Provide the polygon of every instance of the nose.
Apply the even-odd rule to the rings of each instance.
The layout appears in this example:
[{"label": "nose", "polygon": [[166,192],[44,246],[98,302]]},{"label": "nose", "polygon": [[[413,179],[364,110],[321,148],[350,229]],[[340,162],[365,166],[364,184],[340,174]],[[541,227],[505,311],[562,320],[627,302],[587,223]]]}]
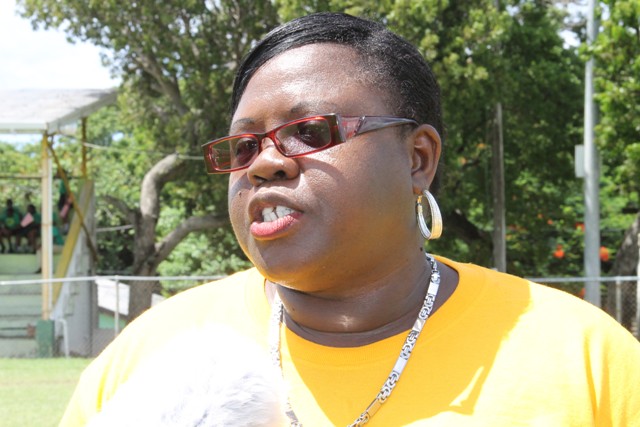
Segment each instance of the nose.
[{"label": "nose", "polygon": [[247,169],[247,175],[250,181],[253,186],[258,186],[266,182],[281,180],[288,180],[296,178],[300,171],[298,163],[296,159],[287,157],[280,153],[276,147],[274,141],[269,138],[264,138],[261,143],[262,144],[261,151]]}]

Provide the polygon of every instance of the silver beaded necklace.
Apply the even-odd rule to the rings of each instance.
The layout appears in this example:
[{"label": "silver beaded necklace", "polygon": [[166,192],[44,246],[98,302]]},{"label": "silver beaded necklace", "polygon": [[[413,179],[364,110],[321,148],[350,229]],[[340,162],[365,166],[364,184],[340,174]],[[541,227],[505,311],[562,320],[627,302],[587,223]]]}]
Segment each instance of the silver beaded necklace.
[{"label": "silver beaded necklace", "polygon": [[[399,356],[391,372],[377,395],[364,411],[349,427],[361,427],[370,420],[386,401],[389,397],[400,377],[408,361],[412,351],[428,317],[432,310],[438,291],[440,283],[440,275],[436,261],[431,255],[426,254],[426,258],[430,262],[432,271],[428,288],[422,307],[411,330],[407,335]],[[270,350],[273,363],[282,371],[280,352],[280,331],[284,313],[283,304],[277,292],[275,292],[271,315],[269,336],[270,340]],[[290,404],[287,399],[286,413],[290,421],[291,427],[302,427]]]}]

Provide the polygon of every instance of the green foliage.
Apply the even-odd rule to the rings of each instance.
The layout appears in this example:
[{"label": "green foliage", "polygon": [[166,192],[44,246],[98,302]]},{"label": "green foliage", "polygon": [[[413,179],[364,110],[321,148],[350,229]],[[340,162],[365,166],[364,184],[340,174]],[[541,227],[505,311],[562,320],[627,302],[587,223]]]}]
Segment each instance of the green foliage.
[{"label": "green foliage", "polygon": [[[91,150],[91,176],[97,179],[98,194],[118,198],[131,208],[139,207],[141,185],[144,174],[165,155],[174,152],[197,157],[196,161],[188,160],[188,164],[162,192],[160,202],[168,211],[161,210],[156,236],[159,241],[171,230],[163,224],[176,212],[183,217],[168,221],[174,226],[187,216],[226,212],[226,195],[225,180],[205,176],[199,146],[210,138],[225,134],[229,119],[229,100],[235,68],[251,43],[275,25],[278,17],[270,2],[257,2],[246,0],[228,0],[205,2],[177,0],[160,2],[145,0],[136,2],[67,0],[25,0],[17,2],[24,16],[30,19],[35,26],[62,28],[72,40],[87,41],[105,49],[104,61],[123,81],[119,98],[119,110],[116,116],[97,118],[96,134],[89,137],[91,143],[110,147],[108,151]],[[131,230],[100,236],[102,250],[110,254],[102,268],[108,270],[122,270],[135,252]],[[99,199],[98,214],[100,227],[131,224],[129,220],[103,197]],[[199,269],[193,262],[181,258],[166,262]],[[223,262],[210,266],[226,271],[230,268]],[[118,132],[118,140],[101,131],[110,127],[112,134]],[[191,242],[205,245],[202,239],[192,238]],[[208,246],[218,247],[214,236]]]},{"label": "green foliage", "polygon": [[6,199],[12,199],[15,206],[19,208],[21,212],[25,211],[28,204],[32,203],[38,206],[41,198],[40,185],[40,180],[36,178],[40,173],[40,142],[18,144],[12,143],[0,142],[0,177],[0,209],[4,209]]},{"label": "green foliage", "polygon": [[[335,0],[319,4],[323,10],[343,11],[380,20],[416,45],[431,64],[442,88],[444,114],[447,131],[442,163],[443,177],[438,199],[446,222],[444,239],[429,243],[429,250],[467,261],[491,266],[491,151],[496,103],[502,103],[504,126],[509,271],[519,274],[532,275],[581,270],[581,251],[568,269],[565,263],[554,267],[553,251],[559,242],[578,239],[573,237],[580,212],[578,208],[563,209],[567,194],[580,194],[581,182],[573,177],[573,147],[581,141],[582,100],[581,87],[582,65],[575,51],[564,47],[559,32],[563,27],[563,14],[547,2],[517,1],[502,2],[504,9],[496,9],[494,1],[478,0],[465,2],[445,1],[347,1]],[[288,19],[308,12],[309,2],[279,0],[278,4],[282,17]],[[581,199],[576,198],[572,204],[580,207]]]},{"label": "green foliage", "polygon": [[109,54],[103,57],[114,73],[121,75],[126,89],[124,111],[136,127],[144,128],[155,147],[173,150],[189,150],[197,148],[210,135],[223,133],[228,123],[228,100],[235,67],[252,42],[276,23],[275,11],[270,3],[245,0],[205,2],[177,0],[160,2],[147,0],[133,2],[68,0],[23,0],[18,2],[24,16],[30,18],[36,26],[63,28],[72,40],[87,41],[105,49]]},{"label": "green foliage", "polygon": [[[117,137],[107,143],[104,150],[94,148],[90,152],[89,175],[95,179],[98,199],[98,219],[100,227],[112,227],[132,225],[128,219],[108,201],[107,196],[115,196],[132,209],[139,203],[140,186],[145,173],[167,153],[156,146],[144,127],[127,128],[122,126],[111,130]],[[190,236],[181,243],[159,269],[161,275],[199,275],[226,274],[239,269],[243,262],[237,255],[241,254],[229,228]],[[195,182],[184,180],[168,183],[162,195],[162,208],[156,232],[160,236],[166,236],[187,217],[215,210],[217,206],[226,210],[226,181],[222,179],[211,179],[209,186],[210,191],[203,191]],[[98,243],[101,251],[100,270],[105,271],[117,271],[130,273],[133,256],[134,229],[123,230],[98,233]],[[91,123],[96,129],[90,128],[89,136],[99,138],[104,123],[110,123],[114,117],[124,117],[122,101],[118,107],[106,109],[93,116]],[[189,162],[196,171],[203,169],[202,160],[198,157]],[[119,122],[127,124],[126,119]]]},{"label": "green foliage", "polygon": [[593,48],[596,64],[596,77],[597,99],[601,114],[597,129],[598,143],[604,154],[603,159],[611,174],[619,184],[619,193],[636,200],[635,209],[640,210],[637,199],[640,188],[640,106],[637,101],[640,97],[640,2],[636,0],[610,0],[605,2],[610,16],[602,22],[602,29]]},{"label": "green foliage", "polygon": [[[229,119],[228,104],[234,69],[251,44],[278,23],[314,11],[342,11],[379,20],[415,44],[430,62],[441,84],[446,128],[442,184],[438,197],[445,219],[445,238],[429,244],[429,250],[463,260],[491,266],[491,156],[496,104],[500,102],[503,108],[509,272],[532,276],[580,274],[582,270],[582,181],[573,176],[573,149],[582,142],[583,62],[575,48],[564,46],[559,31],[564,29],[566,16],[550,2],[526,0],[503,0],[499,10],[493,0],[450,1],[422,0],[276,0],[272,3],[245,0],[136,2],[65,0],[20,0],[24,15],[38,25],[64,28],[72,39],[88,41],[106,49],[105,62],[124,79],[118,107],[91,118],[90,141],[110,150],[90,150],[90,174],[96,178],[100,195],[116,196],[135,208],[144,173],[165,154],[174,151],[199,157],[198,145],[210,138],[224,134]],[[598,101],[602,112],[597,134],[603,157],[602,193],[603,242],[613,253],[633,211],[637,212],[640,169],[640,113],[636,100],[640,91],[638,0],[607,0],[605,9],[611,17],[602,21],[603,30],[593,51],[598,61]],[[162,209],[156,231],[158,238],[167,234],[188,215],[226,212],[226,179],[206,176],[200,162],[192,162],[177,180],[168,184],[161,195]],[[217,274],[247,266],[228,228],[189,236],[158,269],[164,274]],[[126,231],[101,243],[103,251],[117,254],[109,268],[124,268],[131,249],[131,231]],[[100,201],[98,218],[102,226],[127,224],[122,214]],[[564,248],[564,259],[552,256],[559,244]]]},{"label": "green foliage", "polygon": [[[573,147],[580,142],[581,98],[581,65],[574,50],[565,49],[558,33],[562,27],[562,14],[547,3],[520,1],[502,2],[505,10],[497,10],[493,1],[435,3],[419,17],[415,8],[408,8],[404,14],[396,10],[395,16],[406,16],[410,23],[396,22],[393,26],[420,47],[431,63],[441,85],[447,134],[443,163],[444,175],[439,200],[446,219],[461,216],[476,227],[477,237],[470,237],[467,230],[453,226],[442,240],[432,244],[434,252],[453,253],[460,259],[491,265],[491,244],[490,239],[492,207],[491,192],[491,146],[493,139],[496,102],[502,103],[505,166],[509,272],[526,275],[538,275],[553,260],[549,240],[572,229],[564,230],[564,223],[575,224],[575,218],[567,218],[562,208],[566,195],[579,192],[581,183],[573,177]],[[549,218],[555,226],[550,228]]]},{"label": "green foliage", "polygon": [[[192,275],[226,275],[249,267],[250,265],[237,243],[230,226],[199,233],[192,233],[174,249],[168,259],[161,264],[158,270],[161,275],[169,276]],[[173,202],[167,201],[158,225],[158,230],[162,235],[172,230],[181,222],[184,217],[189,216],[186,212],[190,209],[191,199],[185,197]],[[173,293],[186,287],[193,286],[193,282],[168,282],[162,286],[166,292]],[[225,184],[223,188],[216,190],[217,195],[227,190]],[[167,193],[174,193],[170,189]]]},{"label": "green foliage", "polygon": [[[211,232],[203,233],[192,233],[177,246],[166,261],[161,264],[158,270],[162,276],[218,275],[227,275],[247,268],[251,265],[240,249],[230,229],[216,229]],[[172,281],[162,282],[164,294],[171,295],[193,286],[195,282],[191,281]]]},{"label": "green foliage", "polygon": [[[596,139],[602,158],[602,174],[604,178],[601,190],[601,216],[603,223],[602,241],[604,245],[615,250],[621,247],[623,232],[632,224],[640,209],[640,107],[637,101],[640,97],[640,14],[640,0],[609,0],[603,2],[600,32],[591,50],[584,49],[585,57],[592,54],[595,61],[595,79],[596,99],[599,109],[599,123],[596,128]],[[631,251],[638,251],[633,247],[627,247]],[[626,269],[634,269],[630,264]]]}]

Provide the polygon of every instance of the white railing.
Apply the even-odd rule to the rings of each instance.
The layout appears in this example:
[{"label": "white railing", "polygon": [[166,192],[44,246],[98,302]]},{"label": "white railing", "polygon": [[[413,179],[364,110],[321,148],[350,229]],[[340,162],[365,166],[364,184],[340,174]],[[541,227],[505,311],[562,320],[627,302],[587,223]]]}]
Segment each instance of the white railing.
[{"label": "white railing", "polygon": [[[50,312],[49,320],[55,322],[56,339],[61,339],[60,351],[67,357],[73,352],[80,355],[92,355],[96,353],[95,348],[102,348],[109,341],[119,334],[120,330],[121,316],[128,316],[128,307],[129,283],[134,283],[138,281],[186,281],[195,283],[215,280],[224,277],[219,275],[201,276],[150,276],[98,275],[90,276],[43,279],[0,280],[0,287],[7,286],[17,286],[33,284],[40,284],[48,288],[48,295],[52,295],[53,285],[61,282],[62,288],[56,309]],[[105,312],[114,318],[113,333],[109,336],[104,334],[105,330],[100,327],[98,317]],[[84,284],[95,287],[95,298],[78,298],[81,290],[85,290]],[[100,301],[101,288],[113,286],[112,295],[103,295],[103,301]],[[92,294],[82,291],[83,296]],[[122,288],[126,288],[126,292],[122,292]]]},{"label": "white railing", "polygon": [[[72,283],[82,286],[80,281],[100,288],[113,286],[112,293],[103,299],[107,301],[98,301],[99,297],[94,299],[90,312],[102,310],[113,313],[114,319],[113,333],[109,340],[118,335],[120,331],[121,316],[128,316],[128,297],[129,285],[139,281],[182,281],[195,282],[194,286],[200,283],[219,279],[225,277],[218,275],[184,276],[139,276],[117,275],[97,275],[92,276],[45,279],[10,280],[0,281],[0,286],[36,284],[45,284],[51,287],[55,283],[62,283],[68,286]],[[612,303],[608,304],[608,308],[614,312],[614,316],[618,322],[623,323],[623,313],[629,314],[629,309],[633,314],[633,328],[636,335],[640,340],[640,276],[592,277],[529,277],[525,279],[538,283],[551,285],[561,289],[568,288],[570,283],[584,283],[594,281],[602,283],[615,283],[614,287],[608,290],[614,292]],[[61,323],[61,337],[65,355],[69,356],[69,343],[73,336],[68,335],[74,333],[66,322],[64,313],[58,313],[55,320]],[[622,284],[631,282],[635,285],[635,292],[623,291]],[[97,289],[95,295],[100,295],[100,289]],[[86,319],[90,323],[94,323],[90,319]]]}]

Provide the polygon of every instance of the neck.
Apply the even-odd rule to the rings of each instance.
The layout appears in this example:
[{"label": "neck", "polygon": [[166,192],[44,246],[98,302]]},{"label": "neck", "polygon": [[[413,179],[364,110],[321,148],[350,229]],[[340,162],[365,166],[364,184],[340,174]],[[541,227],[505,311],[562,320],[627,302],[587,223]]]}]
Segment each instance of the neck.
[{"label": "neck", "polygon": [[[303,338],[319,344],[337,347],[349,347],[366,345],[389,337],[405,331],[411,328],[422,305],[430,279],[431,267],[421,252],[414,262],[380,279],[359,288],[360,292],[349,292],[347,285],[343,285],[344,291],[338,294],[305,293],[267,281],[267,291],[271,296],[277,289],[284,306],[284,321],[288,328]],[[435,306],[434,311],[451,295],[457,281],[455,276],[455,281],[443,280],[441,284],[441,293]],[[442,279],[449,277],[451,270],[446,268],[447,272]],[[441,273],[444,266],[440,263]]]}]

